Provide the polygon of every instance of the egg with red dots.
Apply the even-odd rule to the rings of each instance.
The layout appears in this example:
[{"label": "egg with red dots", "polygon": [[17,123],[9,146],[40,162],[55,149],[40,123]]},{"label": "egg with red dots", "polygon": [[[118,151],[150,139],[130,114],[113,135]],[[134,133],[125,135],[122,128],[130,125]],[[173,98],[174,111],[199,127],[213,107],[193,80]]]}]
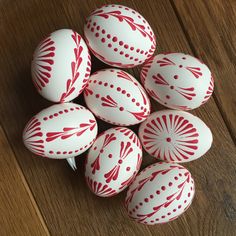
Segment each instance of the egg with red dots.
[{"label": "egg with red dots", "polygon": [[151,97],[166,107],[179,110],[189,110],[197,108],[207,102],[213,93],[214,85],[214,80],[211,72],[208,66],[193,56],[182,53],[162,53],[153,57],[146,62],[142,68],[141,73],[141,80],[143,85]]},{"label": "egg with red dots", "polygon": [[30,151],[39,156],[55,159],[63,159],[72,158],[85,152],[93,143],[97,134],[97,123],[93,114],[86,108],[80,105],[72,103],[65,103],[53,105],[43,110],[31,118],[25,127],[23,134],[23,140],[24,144]]},{"label": "egg with red dots", "polygon": [[185,168],[178,164],[160,162],[151,165],[147,167],[137,175],[133,182],[130,186],[127,193],[125,201],[125,206],[129,216],[134,220],[139,223],[150,225],[152,225],[169,222],[177,218],[186,211],[191,204],[195,193],[195,184],[190,172]]},{"label": "egg with red dots", "polygon": [[138,171],[139,171],[142,160],[142,148],[139,140],[136,134],[131,130],[127,128],[123,127],[115,127],[107,130],[101,134],[99,136],[96,140],[92,146],[89,151],[86,159],[85,170],[85,176],[87,184],[92,192],[98,196],[103,197],[110,197],[115,195],[122,191],[131,184]]},{"label": "egg with red dots", "polygon": [[52,33],[39,43],[34,53],[31,67],[32,81],[40,95],[41,95],[48,100],[53,102],[60,103],[67,102],[72,100],[81,94],[88,81],[90,75],[91,65],[89,52],[84,40],[78,33],[70,29],[61,29]]},{"label": "egg with red dots", "polygon": [[139,136],[142,144],[145,150],[152,156],[158,160],[169,162],[181,163],[195,160],[203,156],[211,147],[213,140],[212,132],[204,122],[199,118],[189,113],[184,111],[170,110],[163,110],[152,113],[140,126],[139,129]]},{"label": "egg with red dots", "polygon": [[99,118],[106,122],[116,125],[121,126],[127,126],[137,124],[143,122],[147,118],[150,113],[150,102],[147,93],[137,80],[133,76],[122,70],[118,69],[105,69],[93,73],[89,79],[89,82],[85,89],[84,93],[84,97],[86,104],[91,111]]},{"label": "egg with red dots", "polygon": [[115,67],[126,68],[130,68],[142,64],[153,55],[156,47],[156,39],[152,29],[148,22],[144,18],[144,17],[134,10],[130,8],[121,5],[111,4],[100,7],[92,12],[86,21],[84,28],[84,33],[87,44],[89,48],[96,57],[107,64]]}]

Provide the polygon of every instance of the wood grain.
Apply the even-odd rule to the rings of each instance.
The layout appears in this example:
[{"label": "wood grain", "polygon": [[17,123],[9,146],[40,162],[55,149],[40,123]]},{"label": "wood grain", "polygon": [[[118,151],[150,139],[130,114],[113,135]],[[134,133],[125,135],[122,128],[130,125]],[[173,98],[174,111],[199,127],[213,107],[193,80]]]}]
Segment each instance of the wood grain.
[{"label": "wood grain", "polygon": [[1,167],[0,176],[0,223],[1,227],[0,232],[1,235],[50,235],[31,193],[25,180],[22,172],[18,165],[14,155],[8,142],[3,131],[2,127],[0,125],[0,169]]},{"label": "wood grain", "polygon": [[[22,2],[10,0],[0,3],[0,34],[4,35],[0,39],[0,121],[4,129],[25,177],[49,230],[51,235],[164,235],[233,235],[236,230],[236,180],[236,148],[230,135],[234,126],[224,123],[226,106],[224,101],[218,110],[219,100],[212,98],[207,104],[193,112],[207,123],[212,130],[214,137],[213,148],[201,159],[185,165],[191,171],[196,183],[196,195],[191,208],[181,217],[172,223],[150,227],[135,223],[128,218],[123,206],[125,192],[109,199],[98,198],[91,193],[86,186],[83,173],[83,155],[77,159],[79,168],[77,172],[71,171],[65,161],[44,160],[29,153],[24,147],[21,140],[22,129],[29,118],[43,108],[52,105],[37,94],[31,82],[30,73],[30,63],[33,51],[37,44],[45,35],[59,28],[72,28],[81,34],[86,16],[97,7],[113,1],[91,1],[74,0],[62,1],[29,0]],[[163,0],[153,1],[135,0],[137,1],[118,1],[122,4],[132,7],[144,15],[153,28],[158,40],[158,51],[179,51],[189,53],[196,53],[192,45],[192,38],[186,37],[186,30],[180,20],[179,9],[171,2]],[[211,54],[212,60],[210,66],[215,73],[219,73],[217,57],[222,54]],[[93,58],[93,71],[107,66]],[[154,161],[145,153],[143,167]],[[220,90],[225,91],[225,86],[223,82],[216,86],[216,93]],[[138,78],[140,68],[128,70]],[[100,131],[110,127],[103,122],[99,122]],[[231,108],[233,107],[232,100],[224,93],[220,99],[229,99]],[[152,100],[153,110],[163,109]],[[235,116],[231,115],[226,118],[232,123],[236,122]],[[194,28],[205,34],[213,29],[208,29],[204,32]],[[83,103],[80,97],[74,102]],[[186,20],[192,18],[191,13],[189,16],[185,15]],[[210,59],[203,57],[208,63]]]},{"label": "wood grain", "polygon": [[222,0],[206,1],[202,0],[194,1],[188,1],[174,0],[174,6],[177,12],[180,21],[186,36],[190,44],[194,54],[208,64],[211,69],[212,69],[215,80],[216,87],[215,90],[214,97],[232,136],[232,138],[236,144],[236,111],[235,107],[236,103],[236,97],[235,93],[236,87],[235,77],[236,73],[236,23],[235,19],[236,13],[236,1]]}]

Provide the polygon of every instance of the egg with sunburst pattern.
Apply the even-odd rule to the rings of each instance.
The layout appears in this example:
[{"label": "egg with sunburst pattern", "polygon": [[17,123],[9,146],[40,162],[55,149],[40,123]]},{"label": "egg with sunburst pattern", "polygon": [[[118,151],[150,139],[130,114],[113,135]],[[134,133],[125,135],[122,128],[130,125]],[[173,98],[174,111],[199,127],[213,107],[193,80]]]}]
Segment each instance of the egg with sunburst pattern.
[{"label": "egg with sunburst pattern", "polygon": [[139,129],[139,136],[141,141],[144,148],[149,154],[157,159],[162,160],[168,162],[177,162],[175,163],[188,162],[197,159],[204,155],[210,148],[213,140],[211,131],[202,120],[195,116],[187,112],[182,111],[170,110],[162,110],[164,111],[153,112],[141,125]]}]

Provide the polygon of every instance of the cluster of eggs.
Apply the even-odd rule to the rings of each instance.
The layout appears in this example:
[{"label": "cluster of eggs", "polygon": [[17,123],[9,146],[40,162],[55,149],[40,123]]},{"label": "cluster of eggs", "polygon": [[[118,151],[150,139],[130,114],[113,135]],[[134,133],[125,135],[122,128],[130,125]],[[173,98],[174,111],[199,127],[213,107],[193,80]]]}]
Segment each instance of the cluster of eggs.
[{"label": "cluster of eggs", "polygon": [[[210,149],[212,142],[212,135],[210,130],[201,119],[185,111],[201,106],[208,100],[213,92],[214,82],[210,71],[206,65],[192,56],[181,53],[163,53],[153,56],[156,46],[156,38],[148,22],[136,11],[127,7],[119,5],[106,5],[94,11],[87,19],[84,29],[85,42],[76,31],[68,29],[57,30],[51,34],[39,44],[35,51],[32,63],[32,76],[33,82],[39,93],[45,98],[58,104],[53,105],[43,110],[31,118],[23,132],[23,140],[26,147],[35,154],[40,156],[57,159],[67,159],[72,168],[76,168],[74,157],[89,149],[85,162],[85,179],[92,192],[101,197],[109,197],[117,194],[129,186],[125,202],[125,206],[129,216],[136,221],[145,224],[154,224],[168,222],[178,217],[190,206],[195,192],[194,181],[189,171],[178,163],[189,162],[202,156]],[[110,66],[117,67],[97,71],[90,76],[91,64],[89,50],[99,59]],[[142,147],[151,156],[161,161],[149,166],[138,174],[142,161]],[[131,75],[119,68],[131,68],[143,64],[140,76],[142,85]],[[150,114],[150,101],[148,95],[163,105],[171,109],[161,110]],[[102,133],[97,137],[98,128],[96,117],[115,126]],[[83,106],[70,102],[82,92],[88,109]],[[126,126],[133,125],[141,123],[138,136]]]}]

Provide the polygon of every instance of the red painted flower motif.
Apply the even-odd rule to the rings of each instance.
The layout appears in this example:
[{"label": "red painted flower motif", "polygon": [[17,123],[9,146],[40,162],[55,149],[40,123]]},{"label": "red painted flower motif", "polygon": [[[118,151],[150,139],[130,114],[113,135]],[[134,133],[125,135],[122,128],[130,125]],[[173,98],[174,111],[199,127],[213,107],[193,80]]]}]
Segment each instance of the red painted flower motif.
[{"label": "red painted flower motif", "polygon": [[[80,75],[79,69],[83,59],[81,55],[83,51],[83,48],[80,43],[81,39],[81,37],[78,33],[74,32],[73,33],[71,36],[74,42],[75,42],[76,48],[74,48],[75,60],[76,61],[71,62],[71,66],[72,76],[71,78],[67,80],[66,87],[66,91],[61,95],[60,102],[63,103],[67,97],[75,91],[75,89],[74,85]],[[86,82],[88,78],[89,74],[87,74],[87,77],[83,79],[86,80],[82,82]]]},{"label": "red painted flower motif", "polygon": [[200,78],[198,77],[202,76],[202,73],[200,68],[196,67],[186,67],[186,69],[190,71],[194,76],[196,78]]},{"label": "red painted flower motif", "polygon": [[100,105],[107,107],[111,107],[115,108],[119,106],[118,105],[117,102],[112,99],[111,96],[107,95],[106,97],[101,97],[101,100],[104,102]]},{"label": "red painted flower motif", "polygon": [[129,76],[130,75],[125,72],[123,71],[118,71],[117,73],[117,77],[128,80],[129,81],[134,82],[133,79]]},{"label": "red painted flower motif", "polygon": [[35,53],[32,63],[32,72],[33,82],[35,86],[39,91],[48,84],[51,77],[52,66],[54,63],[53,59],[55,55],[55,50],[54,41],[49,37],[46,38],[46,39],[41,42],[37,50],[37,53]]},{"label": "red painted flower motif", "polygon": [[152,64],[154,60],[154,57],[150,57],[152,58],[148,59],[148,61],[146,61],[142,68],[140,75],[141,82],[144,86],[145,83],[145,80],[147,77],[148,72],[151,67]]},{"label": "red painted flower motif", "polygon": [[105,176],[107,184],[108,182],[109,184],[111,180],[115,180],[117,179],[119,174],[120,166],[122,164],[123,160],[127,158],[127,157],[133,150],[133,149],[130,142],[127,142],[126,144],[122,141],[120,145],[120,157],[116,166],[111,169],[110,171],[103,175]]},{"label": "red painted flower motif", "polygon": [[44,155],[44,141],[42,138],[43,134],[41,130],[41,122],[39,122],[39,120],[34,117],[28,122],[28,123],[25,128],[24,133],[24,142],[26,146],[36,154],[42,156]]},{"label": "red painted flower motif", "polygon": [[163,59],[159,60],[157,60],[157,65],[158,63],[160,67],[168,66],[172,65],[176,65],[174,62],[169,59],[165,57]]},{"label": "red painted flower motif", "polygon": [[166,202],[165,202],[160,205],[153,207],[153,211],[149,213],[145,214],[137,214],[137,216],[136,220],[138,220],[138,222],[142,222],[156,214],[162,207],[166,208],[172,204],[173,202],[177,200],[178,201],[181,197],[185,187],[185,184],[190,182],[190,180],[191,176],[189,172],[187,172],[184,174],[186,177],[186,178],[182,183],[178,185],[178,190],[174,193],[170,195],[166,198]]},{"label": "red painted flower motif", "polygon": [[199,135],[196,129],[188,120],[183,117],[179,115],[168,114],[170,115],[163,115],[152,120],[145,127],[143,137],[142,135],[144,148],[153,154],[152,155],[163,160],[171,162],[178,161],[188,160],[192,156],[193,156],[198,148],[198,137]]},{"label": "red painted flower motif", "polygon": [[54,140],[59,138],[63,140],[66,139],[70,138],[70,137],[75,135],[79,137],[80,136],[86,131],[89,129],[91,131],[93,130],[96,125],[96,121],[94,120],[89,120],[89,123],[83,123],[78,126],[80,127],[67,127],[63,128],[63,131],[55,132],[50,132],[46,133],[46,142],[49,142],[54,141]]},{"label": "red painted flower motif", "polygon": [[91,165],[92,169],[92,173],[95,174],[96,170],[100,170],[100,155],[103,151],[106,146],[107,146],[112,142],[116,140],[116,138],[114,134],[114,133],[110,134],[106,134],[105,136],[105,140],[104,138],[103,144],[100,150],[100,152],[96,159],[95,160]]},{"label": "red painted flower motif", "polygon": [[108,197],[112,196],[116,194],[116,190],[114,190],[107,185],[108,184],[103,185],[102,183],[95,181],[94,181],[88,177],[87,176],[86,181],[87,183],[90,188],[95,194]]},{"label": "red painted flower motif", "polygon": [[194,87],[185,88],[181,87],[174,86],[169,84],[162,75],[158,73],[157,75],[153,75],[152,78],[156,84],[158,84],[164,86],[169,86],[170,89],[175,91],[181,95],[185,98],[189,100],[191,100],[197,95],[194,92]]},{"label": "red painted flower motif", "polygon": [[209,99],[213,92],[214,88],[214,81],[213,76],[211,76],[211,80],[205,96],[203,101],[202,104],[207,103],[205,102]]},{"label": "red painted flower motif", "polygon": [[118,19],[121,22],[125,21],[131,28],[134,31],[138,30],[144,37],[149,37],[149,38],[151,42],[155,41],[155,38],[149,33],[145,30],[145,26],[134,22],[134,19],[128,16],[122,15],[121,11],[117,11],[103,12],[103,10],[98,10],[91,15],[94,15],[99,16],[104,18],[107,19],[110,17],[114,17]]}]

